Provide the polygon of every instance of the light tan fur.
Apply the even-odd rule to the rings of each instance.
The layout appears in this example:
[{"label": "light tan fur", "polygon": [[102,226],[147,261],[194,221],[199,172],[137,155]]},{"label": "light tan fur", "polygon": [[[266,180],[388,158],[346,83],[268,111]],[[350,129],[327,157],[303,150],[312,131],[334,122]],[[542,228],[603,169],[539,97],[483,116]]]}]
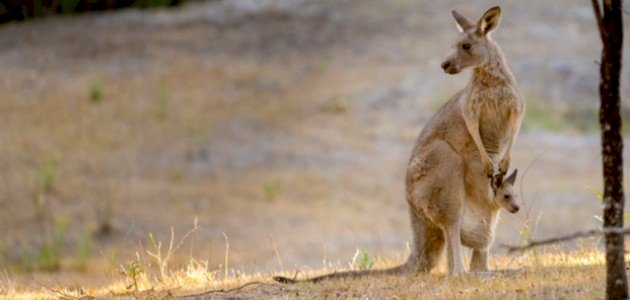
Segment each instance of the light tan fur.
[{"label": "light tan fur", "polygon": [[[462,257],[461,245],[474,249],[469,270],[476,272],[488,271],[488,249],[493,240],[499,209],[503,207],[513,212],[517,211],[512,188],[516,172],[505,179],[506,184],[501,182],[509,167],[512,147],[520,127],[524,111],[524,102],[521,93],[500,49],[488,35],[499,25],[500,7],[493,7],[487,11],[476,24],[454,11],[452,13],[461,31],[454,46],[454,51],[442,64],[444,72],[455,75],[465,69],[473,69],[473,75],[468,85],[440,108],[424,127],[415,144],[408,167],[406,179],[406,198],[409,205],[413,236],[412,253],[404,265],[386,270],[358,271],[330,274],[307,280],[313,282],[328,278],[353,277],[379,273],[396,274],[403,272],[427,272],[434,268],[444,248],[446,248],[449,275],[458,275],[465,272]],[[275,279],[282,282],[295,282],[283,277]]]},{"label": "light tan fur", "polygon": [[524,99],[499,47],[491,40],[489,33],[499,25],[500,7],[493,7],[475,24],[453,10],[453,15],[461,30],[453,51],[442,64],[444,71],[450,74],[456,74],[467,68],[473,69],[473,75],[468,85],[443,106],[429,121],[422,131],[415,145],[408,169],[406,180],[406,197],[411,209],[414,243],[411,258],[413,268],[419,271],[427,271],[433,268],[442,248],[439,244],[445,244],[446,248],[449,274],[456,275],[466,272],[462,261],[461,244],[473,249],[470,271],[484,271],[488,269],[488,248],[492,241],[496,224],[498,208],[488,193],[489,177],[502,178],[509,168],[512,147],[520,127],[524,111]]}]

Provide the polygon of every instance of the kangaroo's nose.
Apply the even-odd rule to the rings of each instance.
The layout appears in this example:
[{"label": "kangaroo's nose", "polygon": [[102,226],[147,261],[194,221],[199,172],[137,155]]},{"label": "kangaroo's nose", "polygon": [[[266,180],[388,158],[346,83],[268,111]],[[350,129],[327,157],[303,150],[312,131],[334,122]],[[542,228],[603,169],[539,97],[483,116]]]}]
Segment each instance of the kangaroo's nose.
[{"label": "kangaroo's nose", "polygon": [[446,69],[450,67],[451,63],[447,61],[445,63],[444,61],[441,65],[442,69],[446,70]]},{"label": "kangaroo's nose", "polygon": [[520,207],[516,205],[514,205],[511,210],[511,213],[515,213],[519,211]]}]

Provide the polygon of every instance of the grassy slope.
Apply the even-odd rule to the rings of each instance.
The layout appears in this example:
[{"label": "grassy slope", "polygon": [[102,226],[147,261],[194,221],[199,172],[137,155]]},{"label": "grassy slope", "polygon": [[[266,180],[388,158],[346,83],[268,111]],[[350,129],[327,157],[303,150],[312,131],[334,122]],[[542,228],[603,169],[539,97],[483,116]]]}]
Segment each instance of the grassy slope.
[{"label": "grassy slope", "polygon": [[[602,253],[582,250],[569,253],[559,251],[531,253],[523,255],[499,255],[493,259],[493,267],[497,269],[510,270],[519,270],[515,273],[484,275],[466,275],[454,278],[443,276],[444,269],[442,265],[431,274],[423,274],[415,276],[375,276],[349,280],[331,280],[316,284],[281,285],[269,280],[272,274],[247,274],[234,278],[230,277],[223,280],[218,272],[208,272],[203,268],[192,267],[174,272],[163,279],[143,274],[137,279],[137,291],[129,279],[104,286],[90,289],[64,288],[65,287],[39,288],[26,291],[21,288],[14,289],[10,285],[2,291],[2,295],[13,298],[40,297],[44,298],[71,297],[119,297],[125,295],[131,295],[142,298],[158,298],[187,296],[205,298],[243,297],[248,298],[373,298],[377,299],[388,298],[411,299],[423,298],[468,299],[490,299],[505,298],[528,299],[532,298],[553,299],[603,298],[604,282],[604,258]],[[331,272],[337,269],[327,268],[316,270],[302,270],[298,278]],[[379,262],[376,267],[385,268],[396,264],[393,262]],[[286,272],[285,275],[293,276],[294,272]]]},{"label": "grassy slope", "polygon": [[[197,287],[221,286],[214,272],[224,262],[224,233],[230,238],[230,265],[246,274],[287,269],[317,269],[321,262],[347,261],[358,246],[386,258],[399,256],[410,235],[402,184],[409,151],[422,124],[466,80],[466,76],[444,76],[438,66],[456,33],[448,11],[454,7],[472,16],[487,4],[483,1],[370,1],[296,1],[296,7],[222,8],[227,1],[194,4],[177,10],[131,11],[42,20],[0,26],[0,89],[3,97],[0,103],[0,184],[0,230],[3,234],[0,252],[12,283],[4,283],[4,294],[58,285],[89,288],[104,296],[109,292],[102,287],[120,280],[138,255],[153,279],[144,287],[162,289],[182,286],[191,279],[176,277],[165,287],[156,286],[154,264],[146,252],[149,233],[166,242],[172,225],[179,239],[196,217],[203,228],[191,250],[193,256],[208,262]],[[538,234],[550,235],[599,225],[589,217],[599,212],[599,203],[585,186],[599,186],[598,139],[571,127],[595,106],[597,68],[589,58],[598,56],[597,37],[587,2],[563,1],[555,7],[542,1],[502,2],[506,16],[495,38],[501,43],[533,109],[514,152],[513,165],[522,169],[537,159],[522,187],[527,202],[536,199],[530,219],[522,214],[502,216],[497,242],[517,242],[519,229],[542,210]],[[64,239],[56,272],[46,272],[41,264],[45,240],[55,235],[56,226]],[[109,202],[114,234],[104,237],[95,234]],[[189,244],[172,259],[172,270],[186,270]],[[84,237],[94,245],[87,261],[80,262],[79,247]],[[122,282],[113,288],[118,294],[126,290]],[[60,162],[54,173],[49,171],[55,158]],[[44,178],[53,174],[49,186]],[[311,288],[298,287],[301,294]]]}]

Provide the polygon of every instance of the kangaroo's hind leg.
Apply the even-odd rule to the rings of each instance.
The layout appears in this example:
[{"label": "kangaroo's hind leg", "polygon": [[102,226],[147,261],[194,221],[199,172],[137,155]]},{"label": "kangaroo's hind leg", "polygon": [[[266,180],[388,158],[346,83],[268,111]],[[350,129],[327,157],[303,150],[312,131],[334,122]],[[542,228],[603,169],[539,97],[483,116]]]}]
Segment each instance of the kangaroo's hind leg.
[{"label": "kangaroo's hind leg", "polygon": [[447,143],[439,141],[425,148],[425,151],[416,154],[411,160],[407,176],[407,199],[410,205],[429,223],[435,228],[441,229],[446,246],[449,274],[458,275],[465,272],[462,256],[461,241],[461,221],[463,216],[465,192],[464,173],[464,166],[463,159]]},{"label": "kangaroo's hind leg", "polygon": [[445,242],[442,230],[426,222],[413,207],[410,207],[411,222],[413,235],[413,248],[409,261],[412,265],[413,270],[417,272],[429,272],[436,266],[443,251]]}]

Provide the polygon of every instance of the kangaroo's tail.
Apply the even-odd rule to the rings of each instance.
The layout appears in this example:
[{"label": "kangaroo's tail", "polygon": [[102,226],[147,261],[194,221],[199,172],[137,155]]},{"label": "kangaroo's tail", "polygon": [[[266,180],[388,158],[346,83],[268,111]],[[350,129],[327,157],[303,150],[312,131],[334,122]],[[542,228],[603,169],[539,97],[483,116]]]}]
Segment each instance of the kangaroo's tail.
[{"label": "kangaroo's tail", "polygon": [[283,283],[294,284],[292,283],[307,282],[316,283],[325,280],[339,278],[356,278],[373,275],[398,275],[406,273],[411,270],[409,262],[392,268],[376,270],[361,270],[338,272],[323,275],[311,278],[300,280],[291,279],[286,277],[278,276],[274,277],[273,279],[278,282]]}]

